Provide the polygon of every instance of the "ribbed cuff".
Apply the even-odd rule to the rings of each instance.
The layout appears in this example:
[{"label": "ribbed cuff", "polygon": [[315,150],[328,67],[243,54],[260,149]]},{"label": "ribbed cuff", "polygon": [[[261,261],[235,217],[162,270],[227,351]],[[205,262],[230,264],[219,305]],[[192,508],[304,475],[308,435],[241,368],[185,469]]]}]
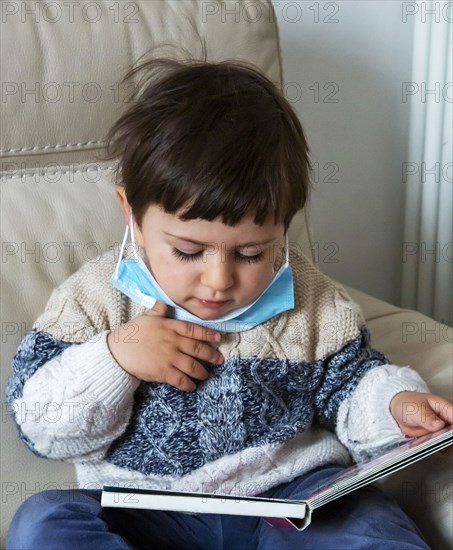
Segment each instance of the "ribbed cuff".
[{"label": "ribbed cuff", "polygon": [[367,457],[377,449],[397,442],[405,437],[398,424],[390,412],[390,402],[395,395],[403,391],[424,392],[429,392],[429,388],[417,372],[407,366],[402,367],[386,364],[374,368],[367,372],[357,386],[351,397],[340,405],[337,420],[337,434],[340,440],[349,450],[355,461],[359,461]]},{"label": "ribbed cuff", "polygon": [[408,366],[400,367],[391,364],[389,365],[384,365],[374,372],[372,369],[368,374],[369,381],[365,375],[363,382],[363,388],[359,388],[360,384],[357,389],[361,394],[363,399],[367,399],[369,404],[368,409],[370,423],[374,425],[379,425],[379,432],[384,436],[390,437],[394,432],[394,435],[404,435],[390,412],[390,405],[391,401],[395,395],[403,391],[420,392],[429,392],[429,388],[417,372]]}]

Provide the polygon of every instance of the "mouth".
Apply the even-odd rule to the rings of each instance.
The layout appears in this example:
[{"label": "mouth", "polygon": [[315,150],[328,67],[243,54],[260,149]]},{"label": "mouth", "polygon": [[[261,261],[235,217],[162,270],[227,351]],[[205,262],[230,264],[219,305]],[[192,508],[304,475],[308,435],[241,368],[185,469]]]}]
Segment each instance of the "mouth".
[{"label": "mouth", "polygon": [[205,307],[214,309],[219,308],[230,302],[230,300],[222,301],[216,301],[202,300],[197,298],[198,302]]}]

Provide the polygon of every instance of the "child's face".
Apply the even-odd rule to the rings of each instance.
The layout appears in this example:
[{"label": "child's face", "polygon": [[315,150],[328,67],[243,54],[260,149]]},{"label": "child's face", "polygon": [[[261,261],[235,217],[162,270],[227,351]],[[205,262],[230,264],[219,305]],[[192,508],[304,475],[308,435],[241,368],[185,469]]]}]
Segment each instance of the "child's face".
[{"label": "child's face", "polygon": [[[284,225],[274,225],[272,217],[262,227],[253,223],[253,217],[244,218],[236,227],[230,227],[218,221],[193,220],[182,221],[175,215],[168,214],[155,205],[151,205],[144,216],[141,231],[134,221],[136,243],[144,249],[148,260],[148,266],[156,280],[164,291],[175,303],[199,317],[206,320],[219,318],[232,310],[246,305],[255,300],[263,291],[272,279],[273,273],[272,269],[278,252],[284,245]],[[203,300],[226,301],[226,303],[208,306]],[[129,220],[129,208],[126,202],[122,205],[126,220]],[[188,240],[196,241],[203,244],[196,244]],[[253,245],[247,243],[261,243]]]}]

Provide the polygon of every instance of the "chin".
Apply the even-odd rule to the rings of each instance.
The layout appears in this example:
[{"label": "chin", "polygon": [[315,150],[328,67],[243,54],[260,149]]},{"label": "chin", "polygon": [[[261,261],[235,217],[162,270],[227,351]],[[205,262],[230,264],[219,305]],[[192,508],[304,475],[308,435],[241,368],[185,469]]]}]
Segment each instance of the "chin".
[{"label": "chin", "polygon": [[227,314],[235,308],[231,307],[225,308],[221,308],[217,310],[211,310],[207,308],[199,307],[199,312],[195,314],[202,319],[207,320],[215,320]]},{"label": "chin", "polygon": [[220,316],[218,313],[212,312],[213,313],[206,312],[208,313],[201,314],[197,314],[197,316],[201,319],[209,321],[214,320],[215,320],[221,316],[223,315],[223,312]]},{"label": "chin", "polygon": [[185,305],[177,304],[181,307],[186,311],[204,320],[214,320],[219,316],[217,312],[213,311],[213,312],[203,310],[203,308],[186,307]]}]

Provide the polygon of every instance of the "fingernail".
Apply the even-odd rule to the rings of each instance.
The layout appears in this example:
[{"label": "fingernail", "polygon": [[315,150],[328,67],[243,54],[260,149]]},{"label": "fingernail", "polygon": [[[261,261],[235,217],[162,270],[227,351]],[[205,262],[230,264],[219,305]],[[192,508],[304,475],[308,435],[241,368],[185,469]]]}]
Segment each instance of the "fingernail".
[{"label": "fingernail", "polygon": [[221,335],[217,333],[215,336],[215,340],[218,341],[222,340],[221,339]]}]

